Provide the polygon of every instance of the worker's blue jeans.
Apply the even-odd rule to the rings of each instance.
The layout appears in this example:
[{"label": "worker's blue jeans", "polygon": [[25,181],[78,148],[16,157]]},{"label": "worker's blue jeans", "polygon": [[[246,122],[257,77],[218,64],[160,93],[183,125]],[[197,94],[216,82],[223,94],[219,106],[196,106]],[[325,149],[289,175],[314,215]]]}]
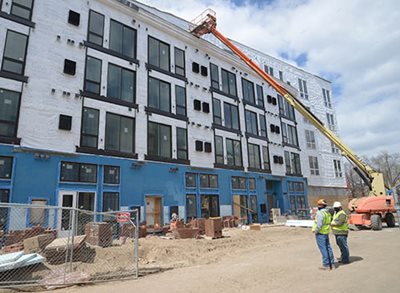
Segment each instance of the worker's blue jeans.
[{"label": "worker's blue jeans", "polygon": [[336,242],[340,249],[341,253],[341,262],[344,263],[349,263],[349,250],[347,242],[347,235],[335,235],[336,239]]},{"label": "worker's blue jeans", "polygon": [[322,265],[325,267],[329,267],[334,264],[334,258],[332,249],[329,240],[329,235],[327,234],[321,234],[317,233],[316,235],[316,239],[317,245],[321,253],[322,257]]}]

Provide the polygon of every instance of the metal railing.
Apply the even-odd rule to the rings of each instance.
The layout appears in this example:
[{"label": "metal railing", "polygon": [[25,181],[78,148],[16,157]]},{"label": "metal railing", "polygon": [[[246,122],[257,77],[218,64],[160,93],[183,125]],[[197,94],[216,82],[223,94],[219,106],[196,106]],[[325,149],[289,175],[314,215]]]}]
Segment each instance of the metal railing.
[{"label": "metal railing", "polygon": [[63,285],[138,277],[138,249],[139,225],[139,210],[98,212],[66,207],[0,203],[0,287],[37,286],[52,288]]}]

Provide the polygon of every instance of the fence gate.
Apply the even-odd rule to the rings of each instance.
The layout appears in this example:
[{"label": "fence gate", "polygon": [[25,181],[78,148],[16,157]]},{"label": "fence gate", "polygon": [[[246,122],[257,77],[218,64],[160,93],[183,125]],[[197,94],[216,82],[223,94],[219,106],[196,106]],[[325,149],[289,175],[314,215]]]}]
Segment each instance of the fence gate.
[{"label": "fence gate", "polygon": [[1,217],[0,234],[0,287],[37,286],[51,287],[59,285],[92,282],[125,278],[138,278],[138,237],[139,227],[138,210],[103,212],[96,212],[74,208],[67,205],[59,206],[26,205],[6,203],[0,203],[0,213]]}]

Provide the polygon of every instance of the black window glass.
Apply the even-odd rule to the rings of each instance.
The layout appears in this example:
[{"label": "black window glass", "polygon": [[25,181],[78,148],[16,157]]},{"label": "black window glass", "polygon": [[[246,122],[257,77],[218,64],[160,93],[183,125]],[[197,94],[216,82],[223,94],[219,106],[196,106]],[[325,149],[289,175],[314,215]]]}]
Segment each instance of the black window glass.
[{"label": "black window glass", "polygon": [[19,109],[20,97],[20,93],[7,90],[3,89],[0,89],[0,136],[11,137],[16,137],[17,133],[17,126]]},{"label": "black window glass", "polygon": [[99,59],[88,56],[87,55],[86,63],[85,84],[84,86],[86,91],[97,94],[100,94],[101,82],[101,73],[102,61]]},{"label": "black window glass", "polygon": [[263,90],[262,86],[258,85],[256,86],[257,94],[257,104],[260,106],[264,107],[264,97]]},{"label": "black window glass", "polygon": [[225,127],[233,129],[239,130],[239,120],[238,107],[224,102],[224,109],[225,123]]},{"label": "black window glass", "polygon": [[226,139],[227,162],[228,166],[242,166],[242,162],[241,145],[240,141],[230,139]]},{"label": "black window glass", "polygon": [[79,180],[79,172],[80,168],[78,163],[62,162],[61,165],[61,174],[60,179],[61,181],[65,181],[78,182]]},{"label": "black window glass", "polygon": [[219,164],[224,164],[224,159],[223,142],[223,138],[220,136],[215,136],[215,145],[216,163]]},{"label": "black window glass", "polygon": [[119,209],[119,193],[117,192],[104,192],[103,195],[103,212],[116,211],[120,210]]},{"label": "black window glass", "polygon": [[152,122],[148,122],[148,155],[161,157],[168,158],[172,158],[171,130],[170,126],[160,124]]},{"label": "black window glass", "polygon": [[13,159],[12,157],[8,157],[0,156],[0,179],[11,179],[12,173],[12,167]]},{"label": "black window glass", "polygon": [[185,176],[185,181],[186,187],[196,187],[196,174],[192,173],[186,173]]},{"label": "black window glass", "polygon": [[270,168],[269,151],[267,146],[263,146],[262,148],[263,154],[263,167],[264,169],[269,171],[270,169]]},{"label": "black window glass", "polygon": [[260,132],[261,136],[266,137],[267,137],[266,122],[265,115],[259,115],[260,121]]},{"label": "black window glass", "polygon": [[284,117],[289,119],[295,121],[295,116],[294,107],[287,102],[281,95],[278,95],[279,111],[281,116],[285,116]]},{"label": "black window glass", "polygon": [[71,60],[65,59],[64,62],[64,73],[71,75],[75,75],[76,71],[76,62]]},{"label": "black window glass", "polygon": [[148,101],[149,108],[150,107],[155,108],[166,112],[170,112],[171,110],[171,95],[170,84],[160,80],[150,77],[149,78]]},{"label": "black window glass", "polygon": [[175,56],[175,73],[181,76],[185,76],[185,52],[182,50],[175,47],[174,50]]},{"label": "black window glass", "polygon": [[170,71],[170,46],[167,44],[151,37],[149,37],[149,43],[148,41],[149,51],[148,62],[152,65],[160,68],[167,71]]},{"label": "black window glass", "polygon": [[197,218],[197,206],[196,195],[194,194],[187,194],[186,197],[186,220],[187,222],[191,220],[192,219]]},{"label": "black window glass", "polygon": [[122,152],[127,153],[134,153],[134,130],[135,126],[133,118],[121,116],[116,114],[106,113],[106,131],[105,148],[106,150]]},{"label": "black window glass", "polygon": [[107,96],[113,98],[122,100],[128,102],[133,103],[135,100],[135,85],[136,73],[134,72],[112,64],[108,64],[108,69]]},{"label": "black window glass", "polygon": [[246,132],[250,133],[254,135],[258,135],[257,118],[257,114],[253,112],[247,110],[245,111],[246,123]]},{"label": "black window glass", "polygon": [[210,65],[211,79],[211,87],[215,89],[219,90],[219,75],[218,66],[215,66],[217,65],[211,63]]},{"label": "black window glass", "polygon": [[242,79],[243,95],[243,99],[248,102],[254,104],[255,104],[254,86],[253,82],[251,82],[243,78]]},{"label": "black window glass", "polygon": [[25,74],[24,73],[26,52],[28,39],[28,36],[14,31],[8,30],[7,33],[6,39],[3,56],[2,70],[5,71],[21,75]]},{"label": "black window glass", "polygon": [[256,182],[255,178],[249,178],[249,189],[251,190],[255,190],[256,188]]},{"label": "black window glass", "polygon": [[111,19],[110,24],[110,42],[109,47],[110,49],[128,57],[135,58],[136,56],[135,47],[136,49],[136,30],[126,26]]},{"label": "black window glass", "polygon": [[99,117],[99,110],[94,109],[85,107],[83,110],[81,137],[81,146],[86,147],[90,147],[97,148],[98,142]]},{"label": "black window glass", "polygon": [[213,119],[214,123],[218,125],[222,125],[222,119],[221,108],[221,104],[220,100],[213,98]]},{"label": "black window glass", "polygon": [[88,38],[88,42],[90,42],[98,45],[101,46],[103,45],[104,25],[104,16],[94,11],[90,11],[89,18]]},{"label": "black window glass", "polygon": [[116,166],[104,166],[104,183],[111,184],[119,184],[120,182],[120,167]]},{"label": "black window glass", "polygon": [[231,179],[232,189],[239,189],[239,178],[237,177],[232,177]]},{"label": "black window glass", "polygon": [[209,176],[206,174],[200,174],[200,187],[203,188],[208,188],[210,187]]},{"label": "black window glass", "polygon": [[201,217],[204,218],[214,217],[218,217],[220,214],[219,207],[220,209],[219,203],[219,199],[218,195],[201,195],[201,205],[200,203],[201,209]]},{"label": "black window glass", "polygon": [[[9,209],[7,208],[0,208],[0,230],[4,231],[6,230],[9,216]],[[0,203],[8,203],[10,199],[9,194],[9,189],[0,189]]]},{"label": "black window glass", "polygon": [[95,183],[97,180],[97,167],[96,165],[88,164],[80,164],[80,182],[86,182]]},{"label": "black window glass", "polygon": [[15,16],[29,20],[31,20],[33,4],[33,0],[12,0],[12,4],[10,14],[15,15]]},{"label": "black window glass", "polygon": [[80,14],[74,11],[70,10],[69,9],[68,22],[69,23],[73,25],[78,26],[79,26],[80,22]]},{"label": "black window glass", "polygon": [[186,89],[183,87],[176,85],[175,88],[176,106],[176,114],[179,115],[186,116]]},{"label": "black window glass", "polygon": [[254,144],[248,143],[249,167],[252,168],[261,169],[260,155],[260,151],[259,146]]},{"label": "black window glass", "polygon": [[186,129],[177,127],[177,158],[180,159],[187,160],[188,158],[188,154],[187,135],[187,131]]},{"label": "black window glass", "polygon": [[239,184],[239,189],[246,189],[246,178],[244,177],[240,177],[238,178]]},{"label": "black window glass", "polygon": [[209,178],[210,188],[218,188],[218,175],[209,175]]},{"label": "black window glass", "polygon": [[234,74],[223,69],[221,70],[222,84],[222,91],[228,94],[235,96],[237,96],[236,78],[235,74]]}]

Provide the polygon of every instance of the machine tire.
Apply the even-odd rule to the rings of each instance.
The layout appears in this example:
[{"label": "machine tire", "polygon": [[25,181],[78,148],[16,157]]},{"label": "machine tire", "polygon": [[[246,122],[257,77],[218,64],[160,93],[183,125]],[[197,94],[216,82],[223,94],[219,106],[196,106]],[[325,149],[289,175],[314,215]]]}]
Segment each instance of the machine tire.
[{"label": "machine tire", "polygon": [[372,215],[371,218],[371,229],[376,231],[381,230],[382,230],[382,221],[380,215]]},{"label": "machine tire", "polygon": [[385,220],[387,224],[388,227],[395,227],[395,219],[393,214],[391,213],[387,213],[385,216]]}]

